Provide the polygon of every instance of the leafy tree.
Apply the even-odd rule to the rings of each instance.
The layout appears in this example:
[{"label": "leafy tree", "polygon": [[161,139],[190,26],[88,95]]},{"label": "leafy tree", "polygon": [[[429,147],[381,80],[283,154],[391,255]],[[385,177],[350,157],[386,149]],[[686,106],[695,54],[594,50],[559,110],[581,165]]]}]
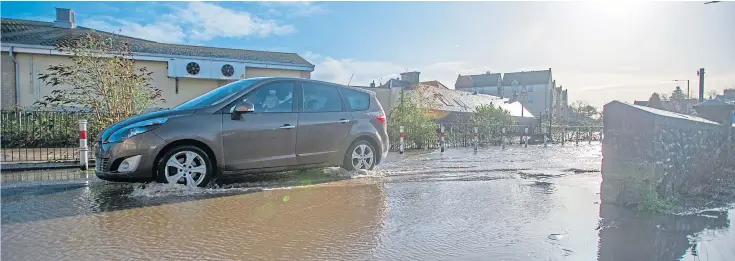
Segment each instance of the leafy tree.
[{"label": "leafy tree", "polygon": [[478,127],[478,132],[483,134],[489,134],[494,143],[499,143],[502,133],[502,126],[512,125],[510,113],[500,107],[496,107],[491,104],[487,105],[481,105],[475,108],[475,112],[471,114],[470,119],[472,126]]},{"label": "leafy tree", "polygon": [[417,103],[413,101],[410,97],[402,97],[398,106],[393,107],[390,113],[388,131],[391,138],[391,144],[398,144],[398,140],[400,131],[400,126],[404,126],[404,131],[406,134],[405,141],[408,146],[414,144],[416,148],[423,148],[430,143],[436,142],[436,130],[438,126],[428,114],[426,110],[419,107]]},{"label": "leafy tree", "polygon": [[57,50],[70,54],[71,64],[50,65],[46,73],[40,74],[39,79],[55,89],[36,104],[43,107],[77,107],[94,112],[89,120],[91,126],[102,128],[127,117],[141,113],[157,102],[164,102],[161,91],[151,86],[151,73],[144,67],[138,68],[134,67],[135,62],[128,44],[114,38],[95,33],[86,35],[80,39],[68,45],[57,45]]},{"label": "leafy tree", "polygon": [[648,107],[650,107],[658,109],[663,109],[663,106],[662,101],[658,93],[653,93],[649,99],[648,102]]},{"label": "leafy tree", "polygon": [[678,86],[677,86],[670,96],[670,100],[675,101],[681,101],[685,100],[685,96],[682,89]]},{"label": "leafy tree", "polygon": [[485,126],[506,124],[506,125],[511,123],[510,113],[507,111],[499,107],[495,107],[491,104],[486,105],[481,105],[477,107],[475,112],[471,115],[471,120],[474,126]]}]

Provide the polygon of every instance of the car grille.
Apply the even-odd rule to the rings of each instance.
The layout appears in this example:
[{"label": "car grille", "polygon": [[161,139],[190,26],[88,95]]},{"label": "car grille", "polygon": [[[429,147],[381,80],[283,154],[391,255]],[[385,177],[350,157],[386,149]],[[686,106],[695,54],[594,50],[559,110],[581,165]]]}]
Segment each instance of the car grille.
[{"label": "car grille", "polygon": [[106,170],[109,160],[109,158],[96,158],[95,163],[95,170],[98,171],[102,172]]}]

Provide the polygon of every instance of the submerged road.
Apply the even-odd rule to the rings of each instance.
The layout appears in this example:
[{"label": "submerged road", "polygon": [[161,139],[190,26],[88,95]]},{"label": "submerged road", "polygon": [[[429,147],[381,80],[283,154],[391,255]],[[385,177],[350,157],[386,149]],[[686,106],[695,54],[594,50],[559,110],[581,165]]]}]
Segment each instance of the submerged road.
[{"label": "submerged road", "polygon": [[488,148],[475,152],[471,149],[450,149],[444,153],[434,152],[395,154],[376,171],[353,173],[334,168],[310,171],[249,176],[227,181],[215,188],[197,189],[160,184],[132,184],[107,182],[73,171],[14,172],[2,174],[2,260],[735,260],[735,210],[716,209],[683,215],[649,215],[600,204],[600,165],[602,156],[600,144],[578,146]]}]

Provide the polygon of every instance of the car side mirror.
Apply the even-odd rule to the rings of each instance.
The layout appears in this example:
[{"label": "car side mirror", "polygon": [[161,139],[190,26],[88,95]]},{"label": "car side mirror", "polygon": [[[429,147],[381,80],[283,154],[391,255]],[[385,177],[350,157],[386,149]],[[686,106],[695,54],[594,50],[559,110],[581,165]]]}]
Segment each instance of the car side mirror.
[{"label": "car side mirror", "polygon": [[255,112],[255,105],[249,102],[244,102],[239,105],[236,106],[233,110],[231,114],[231,119],[234,120],[240,120],[241,118],[241,114],[246,113],[251,113]]}]

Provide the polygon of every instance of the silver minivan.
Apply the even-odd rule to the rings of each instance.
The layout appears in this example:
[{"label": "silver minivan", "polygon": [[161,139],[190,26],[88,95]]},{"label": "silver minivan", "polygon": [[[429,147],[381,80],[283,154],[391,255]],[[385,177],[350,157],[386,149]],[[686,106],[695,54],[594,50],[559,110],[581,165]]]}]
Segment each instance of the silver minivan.
[{"label": "silver minivan", "polygon": [[371,170],[386,157],[389,147],[386,126],[386,116],[374,93],[366,90],[320,81],[296,78],[266,77],[241,80],[222,86],[171,109],[153,112],[126,119],[107,128],[99,136],[95,145],[96,174],[100,179],[117,181],[154,180],[159,182],[184,184],[188,186],[206,186],[215,176],[251,173],[257,173],[332,166],[341,166],[348,170]]}]

